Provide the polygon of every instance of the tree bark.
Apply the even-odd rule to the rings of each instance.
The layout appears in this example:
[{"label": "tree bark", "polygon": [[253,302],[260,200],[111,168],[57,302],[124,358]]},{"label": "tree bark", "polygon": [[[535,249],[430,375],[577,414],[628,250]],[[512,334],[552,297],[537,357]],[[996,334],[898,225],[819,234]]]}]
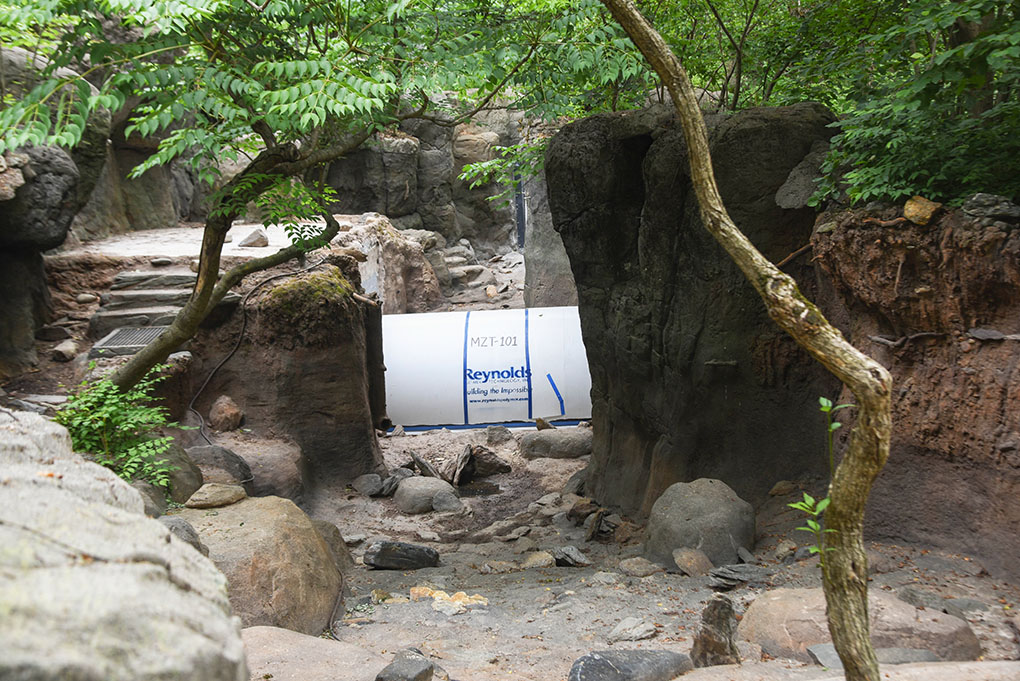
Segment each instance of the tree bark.
[{"label": "tree bark", "polygon": [[688,150],[692,180],[704,225],[733,259],[763,300],[772,319],[855,394],[859,409],[847,452],[833,476],[830,491],[831,502],[826,514],[827,534],[823,579],[829,628],[848,681],[879,681],[878,663],[869,637],[867,598],[867,566],[863,543],[863,512],[870,488],[888,457],[891,428],[891,377],[886,369],[849,343],[800,292],[794,280],[769,262],[738,229],[725,210],[715,180],[704,121],[686,71],[662,39],[629,0],[602,0],[669,89],[681,121]]}]

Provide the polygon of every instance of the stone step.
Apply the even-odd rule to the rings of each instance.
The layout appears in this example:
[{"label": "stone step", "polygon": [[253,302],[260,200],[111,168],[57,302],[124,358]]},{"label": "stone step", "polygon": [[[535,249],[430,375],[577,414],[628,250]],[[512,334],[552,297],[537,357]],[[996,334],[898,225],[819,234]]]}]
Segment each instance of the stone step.
[{"label": "stone step", "polygon": [[[123,327],[143,327],[170,324],[182,306],[170,305],[160,306],[129,307],[121,309],[110,309],[103,306],[89,321],[89,337],[96,339],[101,338],[115,329]],[[209,314],[201,326],[208,328],[223,322],[229,317],[242,298],[240,294],[230,291]]]},{"label": "stone step", "polygon": [[131,327],[164,326],[169,324],[180,310],[180,306],[166,305],[162,306],[140,307],[121,309],[113,309],[101,308],[89,321],[89,335],[93,338],[100,338],[121,327]]},{"label": "stone step", "polygon": [[131,288],[116,290],[102,296],[102,308],[109,311],[126,309],[134,307],[175,306],[183,306],[188,300],[191,294],[191,288]]},{"label": "stone step", "polygon": [[162,289],[180,287],[192,287],[198,276],[186,269],[178,269],[134,271],[124,271],[117,274],[111,287],[112,290],[131,289]]}]

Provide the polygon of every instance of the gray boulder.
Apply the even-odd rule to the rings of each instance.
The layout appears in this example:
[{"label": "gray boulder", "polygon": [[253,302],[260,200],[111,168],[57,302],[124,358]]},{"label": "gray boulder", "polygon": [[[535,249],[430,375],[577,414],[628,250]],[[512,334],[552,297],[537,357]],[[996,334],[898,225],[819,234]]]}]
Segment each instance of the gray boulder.
[{"label": "gray boulder", "polygon": [[233,504],[247,497],[242,486],[217,483],[206,483],[195,492],[185,503],[185,507],[197,509],[217,508]]},{"label": "gray boulder", "polygon": [[609,650],[593,652],[575,660],[568,675],[568,681],[669,681],[693,669],[693,665],[689,656],[683,653],[667,650]]},{"label": "gray boulder", "polygon": [[[689,175],[686,146],[674,112],[664,106],[648,110],[601,114],[564,126],[548,143],[545,167],[550,211],[571,263],[578,292],[580,320],[592,379],[593,452],[586,494],[625,513],[645,517],[662,490],[671,483],[703,477],[721,479],[753,504],[763,499],[776,479],[797,479],[807,473],[824,473],[825,462],[817,454],[817,395],[836,394],[839,385],[777,329],[754,290],[701,223]],[[774,196],[817,142],[832,137],[834,115],[816,102],[749,110],[709,118],[711,152],[720,192],[733,219],[765,256],[777,261],[804,245],[811,238],[815,216],[812,210],[779,208]],[[817,276],[809,257],[784,265],[806,297],[817,300]]]},{"label": "gray boulder", "polygon": [[669,487],[653,505],[648,524],[648,540],[644,551],[648,557],[665,565],[674,565],[673,550],[682,547],[700,549],[714,565],[726,565],[738,562],[737,547],[752,548],[754,540],[755,520],[753,506],[738,497],[730,487],[721,481],[703,478],[689,483],[677,483]]},{"label": "gray boulder", "polygon": [[165,492],[150,483],[141,480],[137,480],[131,483],[132,488],[136,489],[142,496],[145,506],[144,512],[148,517],[157,518],[165,513],[168,506]]},{"label": "gray boulder", "polygon": [[555,428],[525,433],[521,439],[521,454],[527,459],[542,458],[578,458],[592,453],[593,431],[587,428]]},{"label": "gray boulder", "polygon": [[446,492],[456,495],[455,489],[447,482],[438,478],[418,476],[401,479],[394,495],[394,501],[399,509],[406,514],[418,514],[433,511],[433,499],[439,492]]},{"label": "gray boulder", "polygon": [[351,484],[354,489],[365,496],[374,496],[379,495],[383,488],[383,480],[380,475],[373,473],[368,473],[355,478]]},{"label": "gray boulder", "polygon": [[197,681],[246,681],[248,676],[238,620],[232,616],[226,596],[226,580],[213,564],[158,522],[144,516],[141,496],[113,473],[72,453],[67,431],[36,415],[0,413],[0,462],[5,482],[0,487],[0,618],[0,679],[102,679],[112,681],[187,679]]},{"label": "gray boulder", "polygon": [[203,477],[201,469],[192,461],[183,447],[175,442],[163,453],[155,458],[166,460],[170,468],[170,497],[174,502],[183,504],[203,485]]},{"label": "gray boulder", "polygon": [[414,472],[407,468],[403,467],[399,467],[392,470],[389,476],[383,481],[379,496],[390,496],[394,494],[401,481],[407,478],[414,476]]},{"label": "gray boulder", "polygon": [[244,459],[229,449],[214,445],[205,445],[187,448],[186,452],[189,457],[201,471],[204,483],[217,483],[241,486],[249,496],[254,494],[253,475],[251,469]]},{"label": "gray boulder", "polygon": [[429,681],[433,678],[434,670],[434,664],[418,649],[407,649],[397,653],[392,662],[376,675],[375,681]]},{"label": "gray boulder", "polygon": [[367,548],[363,558],[365,564],[378,569],[384,569],[407,570],[439,566],[439,553],[433,548],[403,542],[381,541],[372,544]]}]

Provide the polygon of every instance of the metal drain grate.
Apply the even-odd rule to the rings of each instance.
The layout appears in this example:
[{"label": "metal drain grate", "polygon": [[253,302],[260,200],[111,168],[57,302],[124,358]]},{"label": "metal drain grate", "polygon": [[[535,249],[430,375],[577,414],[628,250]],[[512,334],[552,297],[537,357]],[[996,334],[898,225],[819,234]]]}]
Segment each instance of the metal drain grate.
[{"label": "metal drain grate", "polygon": [[151,326],[149,327],[124,327],[116,329],[93,345],[89,353],[90,358],[130,355],[134,354],[160,335],[168,326]]}]

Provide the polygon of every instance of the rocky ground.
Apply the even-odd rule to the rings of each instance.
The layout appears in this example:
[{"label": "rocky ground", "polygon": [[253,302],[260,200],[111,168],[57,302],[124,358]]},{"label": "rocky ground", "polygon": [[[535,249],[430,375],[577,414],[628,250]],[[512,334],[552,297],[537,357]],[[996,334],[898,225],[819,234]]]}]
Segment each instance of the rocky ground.
[{"label": "rocky ground", "polygon": [[[591,651],[607,649],[666,649],[687,652],[700,625],[702,610],[713,592],[708,576],[688,577],[678,571],[662,572],[642,561],[641,533],[621,542],[608,537],[585,542],[585,531],[565,515],[578,497],[559,493],[570,474],[584,466],[584,460],[523,459],[517,451],[516,439],[500,445],[487,445],[512,464],[514,471],[487,479],[486,493],[473,496],[465,489],[463,513],[402,515],[391,499],[364,497],[352,489],[317,491],[305,504],[310,515],[337,523],[359,563],[349,578],[345,617],[336,632],[341,641],[384,656],[406,647],[417,647],[456,679],[564,679],[573,661]],[[979,639],[984,660],[1020,659],[1014,610],[1020,598],[1018,587],[990,577],[974,558],[931,551],[923,547],[869,544],[873,592],[888,592],[937,612],[953,598]],[[763,567],[761,577],[730,591],[740,613],[766,590],[820,587],[818,558],[792,559],[790,542],[803,546],[806,535],[793,529],[802,519],[784,504],[798,498],[805,484],[787,485],[759,510],[754,562]],[[486,445],[486,432],[440,430],[383,439],[387,464],[392,468],[407,462],[411,450],[433,462],[454,455],[468,443]],[[367,569],[361,559],[366,547],[383,538],[433,547],[440,553],[440,567],[404,571]],[[741,643],[746,668],[707,678],[824,678],[819,666],[792,660],[770,659],[758,645]],[[540,550],[555,550],[570,545],[579,548],[591,565],[574,567],[526,567],[526,561]],[[423,588],[483,597],[486,603],[443,612]],[[648,627],[647,639],[612,641],[612,630],[625,618],[636,618]],[[269,661],[253,663],[252,674],[273,673],[276,679],[282,670]],[[503,536],[493,536],[493,521],[515,517],[508,530],[496,526]],[[312,675],[314,664],[300,672]]]},{"label": "rocky ground", "polygon": [[[665,571],[643,560],[644,526],[620,516],[606,518],[613,530],[590,538],[580,495],[563,492],[574,474],[587,466],[585,459],[525,459],[520,450],[521,429],[503,439],[484,430],[438,430],[385,436],[380,441],[389,470],[408,464],[412,453],[440,467],[470,445],[486,446],[510,464],[512,470],[463,485],[459,512],[403,514],[392,497],[368,497],[349,486],[319,487],[305,494],[302,506],[311,517],[337,525],[357,562],[346,576],[346,597],[333,629],[317,639],[258,626],[245,630],[251,679],[372,679],[401,650],[414,646],[455,679],[565,679],[575,659],[597,650],[690,651],[706,604],[714,592],[709,575],[688,576],[676,569]],[[876,603],[885,595],[920,607],[902,647],[933,649],[938,656],[953,642],[921,628],[917,622],[957,615],[965,619],[976,636],[982,661],[1020,660],[1020,587],[990,576],[976,558],[931,550],[926,545],[869,544],[871,590]],[[761,568],[729,592],[741,619],[752,602],[765,592],[820,587],[818,559],[806,554],[801,515],[785,506],[805,492],[820,493],[820,480],[804,480],[781,485],[758,510],[755,551],[743,559]],[[112,258],[108,267],[68,268],[56,299],[62,318],[56,323],[85,348],[87,321],[118,268],[145,263],[157,250],[182,266],[194,255],[176,240],[190,241],[195,231],[183,228],[161,234],[135,233],[122,243],[87,246],[90,258]],[[56,346],[64,339],[39,339],[40,369],[5,383],[0,398],[7,405],[49,411],[74,382],[72,365],[55,357]],[[808,661],[770,655],[758,644],[743,642],[738,646],[744,664],[697,670],[684,677],[697,680],[812,679],[839,677]],[[516,258],[503,256],[489,267],[495,284],[463,288],[443,304],[446,309],[468,306],[519,306],[523,265]],[[365,565],[365,551],[380,540],[402,541],[434,549],[440,557],[438,567],[381,571]],[[959,667],[951,673],[921,664],[885,666],[882,673],[890,679],[1011,679],[1020,676],[1018,665]],[[216,435],[220,444],[239,451],[261,443],[253,434]],[[75,300],[61,293],[76,286],[95,298]],[[459,250],[449,264],[465,267]],[[268,246],[248,250],[275,249],[271,232]]]}]

